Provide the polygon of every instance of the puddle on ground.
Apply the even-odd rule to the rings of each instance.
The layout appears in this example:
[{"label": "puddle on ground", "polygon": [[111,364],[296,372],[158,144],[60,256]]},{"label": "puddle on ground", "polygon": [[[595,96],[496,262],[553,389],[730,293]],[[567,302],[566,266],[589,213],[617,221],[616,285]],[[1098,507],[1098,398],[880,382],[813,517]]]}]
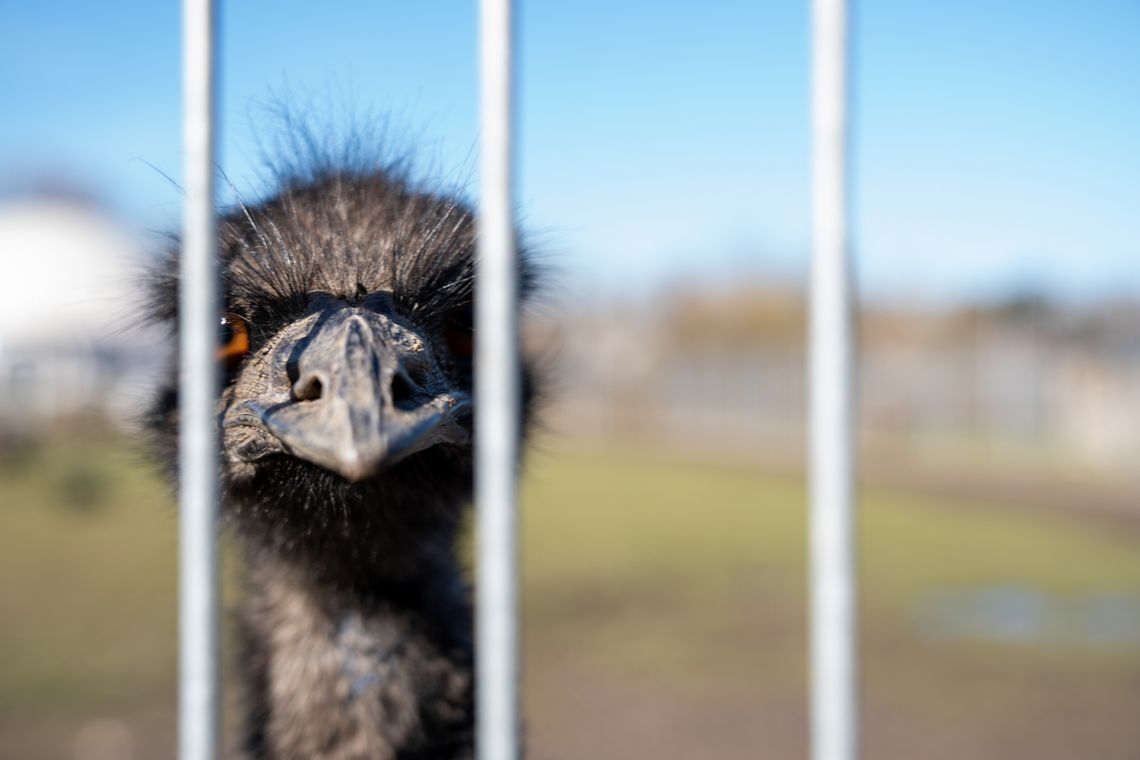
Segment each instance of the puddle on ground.
[{"label": "puddle on ground", "polygon": [[938,590],[923,597],[913,610],[913,622],[920,633],[927,639],[989,641],[1017,644],[1056,644],[1103,648],[1118,648],[1140,646],[1140,592],[1100,592],[1081,594],[1058,594],[1026,586],[1007,585]]}]

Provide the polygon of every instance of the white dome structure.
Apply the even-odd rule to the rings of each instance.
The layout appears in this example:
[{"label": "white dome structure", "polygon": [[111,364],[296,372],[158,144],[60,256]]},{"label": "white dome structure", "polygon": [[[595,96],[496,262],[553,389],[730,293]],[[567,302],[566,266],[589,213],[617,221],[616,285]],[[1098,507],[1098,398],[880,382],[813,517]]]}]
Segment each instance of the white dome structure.
[{"label": "white dome structure", "polygon": [[89,207],[62,200],[38,199],[21,201],[0,206],[0,353],[9,347],[33,345],[73,346],[101,342],[118,342],[132,308],[133,286],[141,253],[140,244],[110,219]]},{"label": "white dome structure", "polygon": [[125,419],[126,410],[136,407],[144,381],[159,360],[153,338],[140,328],[140,299],[136,289],[143,247],[125,229],[87,204],[58,198],[36,198],[0,205],[0,427],[32,424],[37,420],[100,412],[112,419]]}]

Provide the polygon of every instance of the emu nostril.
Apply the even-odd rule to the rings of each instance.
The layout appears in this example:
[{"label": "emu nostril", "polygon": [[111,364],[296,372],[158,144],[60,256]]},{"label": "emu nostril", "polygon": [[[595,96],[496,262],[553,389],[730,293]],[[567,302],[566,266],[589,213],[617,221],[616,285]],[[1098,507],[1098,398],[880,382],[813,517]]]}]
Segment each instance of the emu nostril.
[{"label": "emu nostril", "polygon": [[414,397],[416,393],[416,388],[403,372],[398,372],[393,375],[391,390],[393,405],[399,408],[407,409],[414,406]]},{"label": "emu nostril", "polygon": [[311,373],[299,379],[293,386],[292,390],[294,398],[299,401],[314,401],[321,398],[323,391],[323,383],[318,373]]}]

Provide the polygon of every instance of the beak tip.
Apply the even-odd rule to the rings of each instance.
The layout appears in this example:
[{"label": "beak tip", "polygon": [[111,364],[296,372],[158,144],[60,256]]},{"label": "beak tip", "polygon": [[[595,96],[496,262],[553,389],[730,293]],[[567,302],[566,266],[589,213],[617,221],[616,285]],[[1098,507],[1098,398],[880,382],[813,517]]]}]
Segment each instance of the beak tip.
[{"label": "beak tip", "polygon": [[378,470],[383,457],[376,457],[362,456],[357,450],[344,451],[337,457],[336,470],[339,474],[351,483],[357,483],[374,475]]}]

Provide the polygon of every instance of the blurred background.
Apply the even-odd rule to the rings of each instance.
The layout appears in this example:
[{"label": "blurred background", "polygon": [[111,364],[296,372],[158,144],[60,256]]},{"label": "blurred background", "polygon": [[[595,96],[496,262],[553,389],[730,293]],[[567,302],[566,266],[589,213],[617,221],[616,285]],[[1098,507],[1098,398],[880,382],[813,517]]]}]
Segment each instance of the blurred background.
[{"label": "blurred background", "polygon": [[[1135,758],[1140,752],[1140,411],[1140,4],[1133,0],[908,3],[866,0],[854,8],[855,244],[860,296],[861,643],[864,744],[869,758]],[[807,747],[804,437],[805,291],[809,236],[808,3],[600,2],[520,3],[520,219],[549,276],[525,330],[542,350],[554,385],[528,460],[524,485],[525,701],[532,758],[805,758]],[[0,614],[0,758],[171,758],[174,732],[176,522],[171,495],[149,460],[136,423],[170,346],[143,328],[136,278],[180,221],[180,12],[175,2],[0,3]],[[362,123],[416,156],[420,176],[472,192],[476,163],[475,3],[245,2],[222,3],[221,200],[266,194],[264,162],[282,142],[282,104],[336,129]]]}]

